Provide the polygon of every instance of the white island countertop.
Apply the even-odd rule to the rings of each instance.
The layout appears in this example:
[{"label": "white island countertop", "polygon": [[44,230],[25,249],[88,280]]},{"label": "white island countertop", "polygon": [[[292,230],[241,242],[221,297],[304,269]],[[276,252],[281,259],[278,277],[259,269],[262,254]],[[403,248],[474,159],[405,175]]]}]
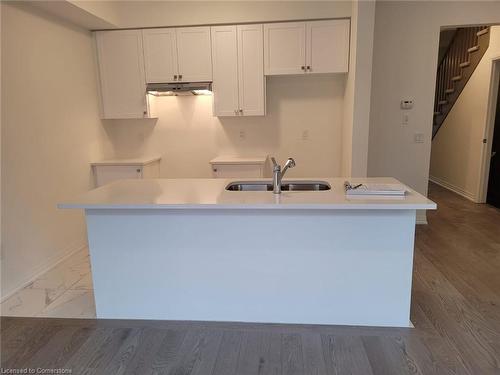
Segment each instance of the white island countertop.
[{"label": "white island countertop", "polygon": [[[403,197],[346,197],[344,190],[345,178],[309,178],[305,179],[285,178],[283,182],[307,180],[312,181],[324,181],[331,185],[331,190],[319,191],[285,191],[280,194],[263,191],[229,191],[225,189],[228,184],[235,181],[269,181],[269,179],[157,179],[135,180],[120,180],[93,190],[81,196],[58,205],[59,208],[76,209],[280,209],[284,209],[369,210],[374,209],[381,210],[436,209],[436,204],[417,192],[407,187],[407,194]],[[351,178],[350,183],[400,183],[395,178]]]}]

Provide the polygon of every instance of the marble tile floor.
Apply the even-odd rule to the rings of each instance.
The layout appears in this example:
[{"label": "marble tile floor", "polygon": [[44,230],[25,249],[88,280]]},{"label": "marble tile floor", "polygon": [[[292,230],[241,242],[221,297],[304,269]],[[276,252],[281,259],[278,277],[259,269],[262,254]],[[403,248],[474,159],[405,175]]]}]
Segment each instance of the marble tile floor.
[{"label": "marble tile floor", "polygon": [[96,318],[90,263],[87,247],[72,255],[0,304],[1,316],[36,317],[79,318]]}]

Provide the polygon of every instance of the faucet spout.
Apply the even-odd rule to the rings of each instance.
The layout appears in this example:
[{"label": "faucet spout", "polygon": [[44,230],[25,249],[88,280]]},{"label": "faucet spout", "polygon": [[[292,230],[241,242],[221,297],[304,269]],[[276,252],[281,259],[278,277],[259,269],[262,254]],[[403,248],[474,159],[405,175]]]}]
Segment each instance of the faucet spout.
[{"label": "faucet spout", "polygon": [[283,177],[288,169],[291,168],[295,167],[295,162],[293,158],[289,158],[285,164],[282,171],[282,177]]},{"label": "faucet spout", "polygon": [[296,164],[293,158],[289,158],[282,169],[281,168],[281,167],[276,161],[274,157],[270,157],[273,164],[273,193],[276,194],[280,194],[281,192],[281,185],[282,179],[289,168],[293,168]]}]

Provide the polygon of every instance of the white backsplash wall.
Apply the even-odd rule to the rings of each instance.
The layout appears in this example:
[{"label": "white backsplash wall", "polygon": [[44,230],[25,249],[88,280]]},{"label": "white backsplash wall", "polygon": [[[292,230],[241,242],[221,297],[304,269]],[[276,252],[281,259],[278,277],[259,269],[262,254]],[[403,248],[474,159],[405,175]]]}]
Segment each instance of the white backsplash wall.
[{"label": "white backsplash wall", "polygon": [[341,131],[345,75],[301,76],[267,77],[267,115],[263,117],[212,117],[212,96],[164,97],[156,98],[156,110],[159,120],[104,120],[103,125],[114,148],[115,156],[126,158],[148,155],[162,155],[161,178],[196,178],[211,177],[211,170],[208,161],[218,155],[236,155],[247,156],[269,154],[281,161],[294,156],[298,166],[289,171],[289,176],[302,177],[328,177],[341,175]]}]

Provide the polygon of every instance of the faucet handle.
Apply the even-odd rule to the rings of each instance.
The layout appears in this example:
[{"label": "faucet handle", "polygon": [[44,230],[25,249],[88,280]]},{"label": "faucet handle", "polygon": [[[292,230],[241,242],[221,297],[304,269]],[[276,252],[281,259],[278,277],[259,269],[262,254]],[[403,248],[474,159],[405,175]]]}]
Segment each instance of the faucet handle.
[{"label": "faucet handle", "polygon": [[273,157],[271,157],[271,160],[273,164],[273,171],[277,171],[281,170],[281,166],[277,163],[275,158]]}]

